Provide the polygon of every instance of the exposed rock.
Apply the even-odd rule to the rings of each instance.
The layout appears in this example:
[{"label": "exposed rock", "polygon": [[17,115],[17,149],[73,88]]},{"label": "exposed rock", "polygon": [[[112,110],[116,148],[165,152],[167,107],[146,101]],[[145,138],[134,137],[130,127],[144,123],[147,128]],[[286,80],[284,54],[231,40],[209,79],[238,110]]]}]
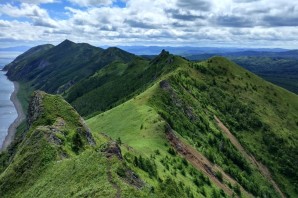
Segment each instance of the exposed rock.
[{"label": "exposed rock", "polygon": [[42,100],[43,98],[44,92],[39,91],[35,91],[32,96],[31,101],[29,105],[28,112],[28,117],[27,121],[29,126],[31,126],[34,121],[36,121],[41,114],[43,110]]},{"label": "exposed rock", "polygon": [[170,125],[168,124],[167,123],[165,131],[166,133],[167,138],[171,143],[172,145],[178,152],[184,154],[182,155],[186,155],[189,154],[188,150],[184,147],[174,133]]},{"label": "exposed rock", "polygon": [[61,139],[60,139],[54,134],[50,133],[49,136],[49,141],[57,145],[62,145],[62,143]]},{"label": "exposed rock", "polygon": [[145,184],[136,173],[129,169],[128,169],[124,171],[125,172],[121,174],[123,175],[119,175],[119,172],[118,175],[122,178],[129,184],[136,187],[136,188],[141,189]]},{"label": "exposed rock", "polygon": [[171,88],[171,86],[169,82],[165,80],[164,80],[160,82],[160,87],[164,90],[170,90]]},{"label": "exposed rock", "polygon": [[83,118],[80,118],[80,121],[85,131],[86,138],[89,144],[92,146],[96,145],[96,143],[89,128],[86,124]]},{"label": "exposed rock", "polygon": [[159,56],[164,57],[170,55],[170,53],[164,49],[163,49],[160,54]]},{"label": "exposed rock", "polygon": [[106,147],[106,148],[103,149],[103,151],[105,154],[107,158],[111,158],[111,157],[115,156],[119,159],[121,160],[123,159],[120,147],[119,146],[116,142],[109,142]]}]

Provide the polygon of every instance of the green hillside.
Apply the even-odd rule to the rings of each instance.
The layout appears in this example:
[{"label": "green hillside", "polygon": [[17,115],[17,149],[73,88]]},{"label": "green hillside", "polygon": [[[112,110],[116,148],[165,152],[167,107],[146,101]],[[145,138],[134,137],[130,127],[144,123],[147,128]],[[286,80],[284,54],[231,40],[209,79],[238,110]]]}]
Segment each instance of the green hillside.
[{"label": "green hillside", "polygon": [[[29,127],[20,128],[15,140],[8,150],[0,154],[0,191],[1,197],[100,197],[113,197],[120,195],[124,197],[141,197],[153,195],[149,197],[162,197],[163,193],[157,188],[155,193],[148,184],[147,186],[142,180],[122,159],[121,151],[117,144],[103,136],[96,134],[95,140],[83,120],[73,108],[59,96],[45,94],[44,92],[35,92],[30,103],[27,122]],[[146,174],[145,178],[149,178]]]},{"label": "green hillside", "polygon": [[42,45],[34,47],[30,49],[24,53],[15,58],[15,60],[9,64],[4,67],[4,70],[8,70],[12,68],[15,68],[16,65],[24,65],[29,63],[30,59],[33,59],[41,55],[46,51],[50,49],[55,46],[48,44],[44,44],[46,45]]},{"label": "green hillside", "polygon": [[77,82],[89,76],[101,68],[115,61],[129,62],[134,59],[134,55],[116,48],[110,48],[106,50],[83,43],[74,43],[68,40],[66,40],[56,46],[48,47],[40,52],[31,55],[30,50],[22,55],[22,57],[27,57],[22,61],[15,61],[5,68],[8,70],[7,76],[12,80],[28,83],[37,90],[37,89],[52,93],[62,93],[65,91]]},{"label": "green hillside", "polygon": [[[200,62],[191,62],[181,57],[172,55],[164,50],[151,61],[128,53],[117,48],[100,49],[86,44],[77,44],[65,40],[63,43],[40,52],[33,53],[19,63],[11,64],[8,68],[9,78],[21,81],[21,88],[18,95],[25,107],[28,95],[32,90],[40,89],[61,95],[49,95],[43,92],[35,92],[29,105],[27,122],[19,126],[15,140],[8,150],[0,154],[0,194],[6,197],[56,197],[62,194],[66,197],[234,197],[298,197],[298,179],[296,162],[298,158],[298,96],[266,81],[224,58],[216,57]],[[46,60],[51,63],[41,69],[38,65],[40,60]],[[85,124],[80,115],[88,119]]]},{"label": "green hillside", "polygon": [[230,59],[240,65],[258,75],[259,75],[266,80],[271,82],[288,90],[298,94],[298,60],[294,58],[288,57],[290,58],[270,57],[251,57],[244,56],[240,57],[230,57]]},{"label": "green hillside", "polygon": [[[156,149],[167,150],[164,146],[165,136],[165,123],[169,124],[185,141],[205,156],[213,163],[221,167],[225,173],[232,176],[243,188],[254,196],[276,197],[281,196],[273,187],[265,170],[260,170],[259,164],[265,164],[271,173],[273,178],[285,196],[293,197],[297,196],[297,169],[294,164],[297,157],[297,133],[298,129],[297,120],[298,101],[296,95],[284,90],[269,83],[223,58],[215,57],[205,62],[197,63],[188,62],[180,58],[175,57],[179,62],[179,67],[170,74],[159,79],[161,81],[139,96],[113,109],[88,120],[88,124],[92,130],[105,133],[115,139],[120,138],[125,143],[146,155],[153,153]],[[247,153],[253,154],[258,162],[257,164],[246,157],[217,126],[214,116],[218,117],[232,132],[245,148]],[[160,159],[155,159],[157,164]]]},{"label": "green hillside", "polygon": [[176,58],[172,55],[169,55],[168,52],[163,51],[160,55],[150,62],[142,58],[136,58],[132,61],[127,63],[116,61],[104,67],[88,78],[87,78],[76,84],[67,91],[66,96],[66,100],[74,106],[81,115],[86,116],[91,115],[97,112],[102,112],[133,97],[134,95],[143,91],[160,76],[165,75],[179,65],[172,64]]}]

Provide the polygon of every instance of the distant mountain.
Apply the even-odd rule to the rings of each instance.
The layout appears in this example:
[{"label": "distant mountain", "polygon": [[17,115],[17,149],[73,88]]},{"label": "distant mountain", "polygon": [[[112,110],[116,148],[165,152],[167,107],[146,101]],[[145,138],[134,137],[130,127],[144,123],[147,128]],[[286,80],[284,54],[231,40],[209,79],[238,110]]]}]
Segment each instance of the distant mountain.
[{"label": "distant mountain", "polygon": [[235,53],[248,51],[261,52],[282,52],[287,51],[289,50],[278,48],[251,48],[253,49],[245,48],[239,48],[211,47],[182,47],[176,46],[178,47],[164,46],[117,46],[120,48],[129,52],[139,55],[157,55],[163,49],[167,50],[168,51],[173,54],[185,56],[188,56],[202,54],[214,54],[231,53]]},{"label": "distant mountain", "polygon": [[[56,197],[62,194],[66,197],[178,197],[298,197],[298,168],[295,163],[298,156],[298,96],[266,81],[223,57],[215,57],[202,61],[191,61],[163,50],[157,56],[147,57],[140,57],[117,48],[102,49],[85,44],[78,44],[67,40],[56,46],[40,47],[40,50],[32,50],[7,67],[9,77],[20,82],[20,94],[23,98],[30,90],[40,89],[60,95],[50,95],[43,92],[35,92],[29,106],[27,123],[23,123],[18,129],[15,140],[8,150],[0,154],[0,193],[6,197]],[[86,124],[76,111],[86,118]],[[65,102],[63,96],[69,103]]]},{"label": "distant mountain", "polygon": [[111,48],[106,50],[83,43],[76,44],[68,40],[66,40],[56,46],[49,46],[51,45],[40,46],[29,50],[23,54],[10,64],[4,68],[8,71],[7,75],[12,80],[30,82],[35,89],[40,89],[52,93],[62,93],[75,83],[84,78],[89,76],[99,69],[114,61],[121,61],[126,62],[136,57],[132,54],[128,53],[116,48]]}]

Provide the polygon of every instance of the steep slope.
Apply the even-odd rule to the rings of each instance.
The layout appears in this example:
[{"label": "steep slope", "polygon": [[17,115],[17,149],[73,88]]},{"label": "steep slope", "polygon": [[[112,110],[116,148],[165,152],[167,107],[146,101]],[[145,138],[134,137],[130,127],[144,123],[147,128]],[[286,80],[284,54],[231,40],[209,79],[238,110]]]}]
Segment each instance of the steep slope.
[{"label": "steep slope", "polygon": [[89,130],[85,125],[83,121],[70,105],[63,101],[62,97],[48,95],[42,92],[35,92],[29,108],[28,125],[29,129],[25,132],[20,140],[15,142],[14,148],[15,152],[10,154],[7,167],[1,167],[3,171],[0,176],[0,194],[3,196],[7,195],[9,197],[17,194],[27,188],[34,183],[42,172],[51,162],[69,157],[83,151],[87,147],[95,144],[92,136]]},{"label": "steep slope", "polygon": [[[42,92],[35,92],[33,96],[30,104],[27,122],[29,127],[24,127],[20,129],[14,142],[7,151],[0,153],[0,191],[1,197],[90,197],[133,197],[161,197],[162,191],[150,192],[151,186],[145,184],[139,176],[124,163],[120,148],[117,143],[113,142],[101,135],[97,135],[93,137],[83,120],[73,108],[59,96],[49,95]],[[150,178],[147,174],[143,178]]]},{"label": "steep slope", "polygon": [[172,64],[175,58],[173,55],[169,55],[168,52],[162,51],[160,55],[150,62],[142,58],[135,58],[132,62],[125,63],[118,61],[114,61],[113,63],[106,66],[88,78],[85,79],[75,85],[66,92],[66,100],[74,106],[81,115],[86,116],[98,112],[102,112],[133,97],[137,93],[139,93],[146,89],[150,83],[154,82],[157,78],[168,73],[177,67],[177,65]]},{"label": "steep slope", "polygon": [[[257,195],[268,193],[270,189],[263,189],[260,185],[256,187],[258,180],[256,176],[255,183],[251,176],[252,168],[242,156],[231,154],[222,136],[216,133],[212,135],[208,132],[212,131],[212,125],[213,115],[217,115],[230,129],[247,149],[266,165],[274,174],[276,182],[278,182],[283,191],[293,196],[298,193],[293,189],[297,189],[296,185],[297,177],[294,162],[297,157],[297,117],[298,101],[296,95],[270,84],[223,58],[214,58],[205,62],[197,64],[193,64],[189,63],[189,68],[178,72],[167,80],[171,89],[166,89],[160,97],[164,102],[157,105],[164,117],[176,131],[180,132],[182,136],[191,138],[192,144],[199,140],[198,148],[204,148],[203,142],[207,140],[209,145],[216,147],[217,152],[210,150],[204,154],[222,166],[247,189]],[[229,156],[234,164],[229,164],[225,158]],[[226,156],[219,157],[218,152],[223,152]],[[206,137],[202,139],[202,132],[207,132]],[[241,172],[236,171],[237,165]]]},{"label": "steep slope", "polygon": [[[91,127],[92,131],[101,133],[114,139],[122,142],[124,153],[124,159],[133,169],[140,168],[144,171],[136,171],[142,176],[149,174],[150,178],[145,181],[155,187],[155,189],[161,189],[163,193],[163,197],[222,197],[233,194],[233,190],[228,187],[223,189],[219,186],[213,184],[213,180],[209,180],[208,175],[201,174],[201,170],[197,170],[186,161],[183,156],[179,156],[172,148],[167,138],[165,131],[166,122],[160,116],[155,109],[148,105],[148,100],[159,86],[155,84],[143,93],[128,101],[106,112],[87,120],[87,124]],[[153,169],[147,168],[143,164],[153,164]]]},{"label": "steep slope", "polygon": [[[202,155],[207,157],[211,164],[221,169],[207,168],[216,177],[233,192],[246,196],[247,195],[272,197],[283,196],[295,197],[297,193],[297,171],[295,165],[295,160],[298,156],[297,152],[298,110],[298,99],[296,95],[269,83],[229,61],[223,58],[216,57],[204,62],[198,63],[189,62],[176,56],[170,64],[179,66],[174,71],[158,79],[154,86],[139,96],[109,111],[92,118],[87,122],[93,131],[103,132],[115,138],[121,137],[122,142],[141,152],[141,155],[152,154],[157,147],[164,158],[164,152],[168,148],[164,148],[165,133],[169,127],[179,137],[178,146],[171,143],[184,158],[188,159],[189,150],[180,151],[182,141],[201,154],[192,153],[191,155],[196,156]],[[218,117],[230,130],[242,145],[248,155],[252,155],[270,171],[274,182],[269,179],[265,173],[240,150],[222,130],[214,118],[214,115]],[[170,172],[174,178],[176,173],[171,171],[172,163],[167,163],[157,167],[162,170],[170,166]],[[163,159],[153,159],[157,164]],[[232,180],[225,176],[230,175]],[[205,170],[199,169],[203,174]],[[158,115],[151,114],[155,111]],[[228,195],[230,191],[225,191]]]},{"label": "steep slope", "polygon": [[[60,76],[54,86],[58,92],[63,90],[65,98],[83,115],[91,118],[86,122],[92,130],[92,136],[80,117],[61,97],[38,92],[31,103],[28,122],[29,130],[23,124],[20,128],[15,142],[8,151],[0,154],[0,190],[6,197],[56,197],[63,191],[66,197],[98,196],[117,197],[210,197],[240,196],[245,197],[297,197],[297,168],[294,161],[298,158],[298,99],[296,95],[265,81],[224,58],[215,57],[203,62],[191,62],[181,57],[172,55],[165,51],[151,61],[136,57],[116,48],[110,48],[101,52],[95,70],[93,54],[87,59],[93,63],[81,69],[81,65],[73,65],[81,72],[91,69],[89,74],[74,83],[67,83],[58,87]],[[76,44],[67,41],[45,52],[51,57],[58,57],[55,48],[74,54],[84,45],[83,49],[92,48],[86,44]],[[51,72],[58,72],[48,70],[42,77],[38,74],[30,79],[22,79],[32,86],[39,79],[55,79]],[[63,72],[69,71],[65,63],[58,61]],[[67,79],[73,75],[81,75],[70,71]],[[102,113],[92,117],[97,111]],[[32,169],[27,164],[33,164]],[[45,86],[52,90],[50,85]]]},{"label": "steep slope", "polygon": [[8,71],[7,76],[12,80],[27,82],[35,89],[39,89],[51,93],[62,93],[74,84],[84,78],[87,77],[106,65],[116,60],[126,62],[132,60],[135,56],[116,48],[106,50],[83,43],[74,43],[68,40],[66,40],[58,45],[35,55],[34,57],[28,56],[28,54],[31,50],[22,55],[22,56],[25,61],[19,63],[18,61],[14,64],[8,67],[7,66]]},{"label": "steep slope", "polygon": [[55,46],[49,44],[44,44],[46,45],[42,45],[34,47],[30,49],[24,53],[15,58],[15,60],[9,64],[4,67],[4,70],[7,71],[11,69],[16,69],[16,68],[26,64],[36,57],[40,56],[41,55],[46,51],[50,49]]}]

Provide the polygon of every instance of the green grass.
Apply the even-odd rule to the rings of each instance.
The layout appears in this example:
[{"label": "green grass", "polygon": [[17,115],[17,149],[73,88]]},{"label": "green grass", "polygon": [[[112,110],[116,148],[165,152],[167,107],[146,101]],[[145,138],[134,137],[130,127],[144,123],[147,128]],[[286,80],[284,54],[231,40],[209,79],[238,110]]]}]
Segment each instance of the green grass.
[{"label": "green grass", "polygon": [[[230,158],[234,163],[241,159],[232,147],[225,151],[234,153],[233,155],[226,153],[222,158],[222,151],[218,150],[217,145],[223,143],[222,137],[211,127],[213,122],[213,115],[217,115],[230,129],[243,145],[261,161],[269,167],[282,189],[291,196],[298,194],[295,190],[295,165],[292,163],[297,156],[297,152],[295,151],[297,140],[297,122],[296,124],[298,101],[296,95],[283,89],[273,85],[223,58],[216,57],[204,62],[196,64],[189,64],[190,67],[180,71],[175,72],[168,80],[174,92],[161,94],[154,96],[152,102],[176,131],[180,133],[183,137],[187,138],[210,158],[223,167],[232,168],[234,165],[227,161],[226,157]],[[266,181],[256,174],[252,175],[246,175],[241,172],[242,168],[242,162],[237,165],[240,169],[232,175],[250,190],[258,189],[249,185],[263,187],[258,193],[274,193]],[[255,184],[249,184],[243,179],[244,177]],[[190,121],[193,116],[197,117],[196,121]],[[287,159],[291,159],[289,163],[283,163]],[[233,159],[232,155],[238,157]],[[290,183],[294,185],[283,185]],[[214,130],[213,134],[209,132]]]},{"label": "green grass", "polygon": [[[199,188],[194,184],[193,180],[196,174],[201,175],[200,173],[191,166],[182,168],[186,173],[186,175],[182,175],[177,167],[183,167],[182,162],[182,158],[179,156],[172,156],[167,152],[170,147],[165,134],[165,123],[156,110],[148,105],[148,101],[159,87],[158,82],[145,92],[126,102],[108,111],[98,115],[86,121],[88,125],[94,133],[104,133],[116,140],[116,139],[120,138],[123,145],[124,157],[127,152],[128,155],[143,156],[144,158],[148,158],[156,164],[159,177],[165,180],[168,176],[176,181],[181,181],[183,185],[189,188],[189,192],[193,193],[195,197],[202,196],[201,192],[203,188],[207,195],[210,196],[213,192],[212,189],[216,189],[215,186],[206,184],[206,181],[201,180],[201,187]],[[154,186],[158,186],[161,184],[154,178],[148,179],[148,173],[138,170],[131,164],[131,168],[135,170],[145,181]],[[127,149],[127,146],[132,148],[134,150]],[[195,173],[192,176],[190,172]],[[158,149],[159,154],[156,154]],[[160,162],[165,160],[165,163]]]},{"label": "green grass", "polygon": [[[163,156],[167,148],[163,131],[164,119],[184,138],[212,161],[220,166],[233,177],[247,190],[258,196],[277,196],[270,184],[257,170],[257,169],[244,158],[219,131],[214,123],[213,115],[217,115],[230,129],[248,151],[254,154],[257,158],[268,166],[273,173],[275,180],[280,183],[281,188],[291,196],[295,194],[294,187],[282,185],[291,183],[279,171],[284,165],[273,157],[271,143],[267,147],[263,146],[269,133],[273,135],[268,141],[278,141],[282,149],[289,151],[282,154],[279,160],[286,156],[294,160],[296,154],[290,149],[295,148],[296,136],[293,132],[297,130],[296,119],[297,105],[297,96],[271,84],[223,58],[216,57],[208,61],[195,64],[189,63],[182,59],[177,59],[175,63],[180,66],[177,70],[164,76],[174,92],[167,93],[160,89],[158,83],[140,95],[108,111],[91,118],[87,122],[91,129],[97,133],[102,132],[107,134],[114,139],[121,138],[122,142],[135,149],[137,154],[148,156],[155,152],[153,148],[159,149]],[[164,170],[164,166],[155,160],[159,170]],[[280,141],[279,137],[290,141],[286,144]],[[169,173],[159,172],[161,177],[165,177]],[[225,145],[223,151],[217,146],[221,144]],[[288,163],[287,167],[291,171],[292,165]],[[192,117],[196,118],[195,122]]]},{"label": "green grass", "polygon": [[[1,169],[2,171],[0,177],[0,194],[11,197],[30,188],[36,181],[41,173],[55,160],[70,156],[74,156],[85,149],[90,147],[86,137],[86,130],[81,122],[80,117],[72,107],[59,96],[49,95],[42,92],[34,93],[33,101],[35,101],[34,114],[37,115],[33,121],[31,117],[30,129],[22,125],[19,129],[21,134],[18,133],[16,140],[8,151],[1,155],[1,157],[5,163],[1,164]],[[30,116],[34,115],[32,111],[29,115]],[[9,160],[10,158],[14,161]]]},{"label": "green grass", "polygon": [[164,144],[166,143],[164,131],[164,123],[163,121],[154,109],[150,107],[145,104],[139,104],[144,102],[142,96],[138,96],[133,99],[126,102],[113,109],[98,115],[86,121],[93,132],[100,133],[105,133],[114,139],[121,138],[122,142],[131,146],[143,154],[149,155],[154,153],[154,149],[158,149],[165,150]]},{"label": "green grass", "polygon": [[[107,169],[108,171],[108,166],[112,166],[111,171],[116,173],[116,168],[120,163],[116,159],[111,162],[101,153],[92,150],[88,150],[73,158],[67,160],[57,161],[51,164],[28,191],[19,193],[16,197],[53,197],[59,197],[63,195],[63,197],[115,197],[116,191],[112,185],[108,180]],[[124,182],[122,181],[117,181],[122,184],[122,193],[130,197],[143,196],[142,191],[138,191]]]},{"label": "green grass", "polygon": [[[245,189],[257,197],[279,197],[268,180],[238,151],[218,128],[214,120],[214,114],[228,127],[246,149],[269,168],[275,180],[288,197],[297,197],[297,167],[295,162],[297,158],[298,126],[298,100],[296,95],[272,84],[221,57],[215,57],[206,61],[193,63],[164,51],[151,62],[137,57],[132,61],[124,62],[119,59],[95,72],[85,70],[83,76],[92,73],[90,77],[80,81],[63,95],[84,115],[91,118],[86,121],[97,143],[95,147],[90,146],[86,138],[87,131],[80,119],[79,114],[60,96],[42,94],[41,114],[27,129],[25,123],[20,126],[17,140],[9,151],[2,153],[0,159],[0,192],[8,197],[22,197],[21,192],[30,197],[36,194],[42,197],[54,197],[63,191],[62,184],[66,186],[65,197],[100,196],[114,196],[115,189],[107,177],[107,170],[111,168],[112,180],[120,187],[124,197],[203,197],[220,197],[224,196],[205,176],[189,164],[171,148],[165,134],[165,125],[169,124],[182,140],[204,154],[210,161],[219,166]],[[121,143],[123,161],[105,158],[102,150],[110,140],[104,134]],[[128,184],[123,175],[126,170],[133,170],[145,183],[145,187],[138,191]],[[44,77],[48,75],[53,79],[63,79],[64,83],[72,79],[78,65],[73,68],[68,68],[55,77],[50,73],[37,74]],[[34,79],[31,85],[23,83],[18,96],[26,108],[26,99],[31,91],[29,87],[41,87]],[[110,49],[104,56],[116,53],[118,49]],[[51,52],[49,61],[55,57]],[[53,91],[58,84],[48,89]],[[58,64],[67,63],[68,58]],[[72,74],[64,76],[64,71]],[[72,53],[77,49],[71,47]]]}]

